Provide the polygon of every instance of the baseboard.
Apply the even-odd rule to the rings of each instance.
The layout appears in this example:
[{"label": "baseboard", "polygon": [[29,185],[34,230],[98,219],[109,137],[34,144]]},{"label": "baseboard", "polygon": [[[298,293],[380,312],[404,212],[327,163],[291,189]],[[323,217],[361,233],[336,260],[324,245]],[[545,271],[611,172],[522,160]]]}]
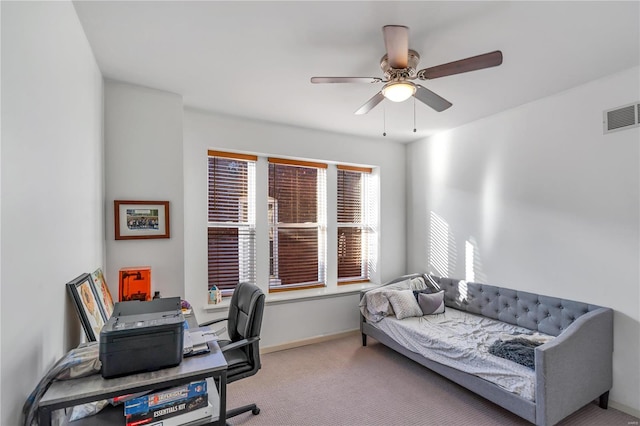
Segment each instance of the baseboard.
[{"label": "baseboard", "polygon": [[294,348],[327,341],[358,334],[359,330],[357,329],[347,331],[331,334],[318,336],[294,341],[289,342],[282,344],[265,347],[260,347],[260,353],[265,354]]},{"label": "baseboard", "polygon": [[637,410],[631,407],[618,403],[614,401],[610,400],[609,403],[609,407],[613,408],[620,411],[638,418],[640,418],[640,410]]}]

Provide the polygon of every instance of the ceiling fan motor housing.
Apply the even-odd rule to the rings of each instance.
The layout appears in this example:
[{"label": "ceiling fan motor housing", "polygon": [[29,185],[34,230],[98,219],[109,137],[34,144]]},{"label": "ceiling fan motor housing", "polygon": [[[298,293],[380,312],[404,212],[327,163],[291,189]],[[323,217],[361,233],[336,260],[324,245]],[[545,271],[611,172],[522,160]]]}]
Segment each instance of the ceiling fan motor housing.
[{"label": "ceiling fan motor housing", "polygon": [[407,67],[399,69],[392,68],[389,64],[388,56],[386,53],[381,59],[380,66],[387,80],[394,81],[415,77],[417,68],[420,61],[420,55],[415,51],[409,48],[408,54]]}]

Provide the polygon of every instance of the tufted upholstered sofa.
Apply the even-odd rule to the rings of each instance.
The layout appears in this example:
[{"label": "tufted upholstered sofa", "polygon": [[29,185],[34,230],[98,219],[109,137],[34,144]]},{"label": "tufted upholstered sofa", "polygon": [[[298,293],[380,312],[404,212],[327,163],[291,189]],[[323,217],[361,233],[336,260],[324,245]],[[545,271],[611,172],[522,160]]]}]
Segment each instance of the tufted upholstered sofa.
[{"label": "tufted upholstered sofa", "polygon": [[368,323],[362,315],[360,321],[363,345],[367,343],[367,335],[378,341],[504,408],[537,425],[552,425],[594,400],[599,399],[600,408],[607,409],[609,391],[612,386],[613,316],[612,309],[575,301],[546,296],[478,283],[467,283],[458,279],[436,277],[432,275],[412,274],[389,281],[386,285],[421,276],[445,292],[445,306],[519,326],[557,337],[535,349],[535,402],[523,398],[479,377],[455,369],[426,358],[405,348],[380,330]]}]

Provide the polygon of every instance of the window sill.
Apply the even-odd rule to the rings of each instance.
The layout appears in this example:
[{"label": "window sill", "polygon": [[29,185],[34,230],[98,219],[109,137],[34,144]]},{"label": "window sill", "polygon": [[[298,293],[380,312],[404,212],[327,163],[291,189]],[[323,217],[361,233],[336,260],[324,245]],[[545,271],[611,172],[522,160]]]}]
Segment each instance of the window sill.
[{"label": "window sill", "polygon": [[[325,287],[321,288],[300,290],[281,292],[266,294],[265,304],[269,305],[273,305],[285,303],[292,303],[302,301],[335,297],[339,297],[352,294],[357,294],[364,290],[375,288],[380,284],[368,283],[357,284],[343,285],[330,288]],[[222,303],[203,306],[203,310],[207,312],[227,311],[230,304],[230,298],[224,298]]]},{"label": "window sill", "polygon": [[351,294],[358,294],[360,291],[378,287],[378,284],[366,283],[361,284],[343,285],[341,286],[328,288],[328,287],[283,292],[271,293],[266,296],[266,304],[274,304],[287,303],[305,300],[320,299],[334,297],[338,297]]}]

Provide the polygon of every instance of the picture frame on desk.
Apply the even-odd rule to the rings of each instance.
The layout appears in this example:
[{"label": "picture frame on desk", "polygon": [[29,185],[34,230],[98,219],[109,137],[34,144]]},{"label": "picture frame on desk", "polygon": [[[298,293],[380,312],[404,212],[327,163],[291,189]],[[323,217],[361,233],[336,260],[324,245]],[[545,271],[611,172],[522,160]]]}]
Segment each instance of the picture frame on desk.
[{"label": "picture frame on desk", "polygon": [[84,273],[66,284],[67,289],[73,301],[88,341],[99,341],[100,332],[106,321],[103,309],[99,302],[99,296],[90,274]]},{"label": "picture frame on desk", "polygon": [[170,224],[169,201],[136,201],[114,200],[114,216],[115,240],[147,239],[170,238]]},{"label": "picture frame on desk", "polygon": [[102,309],[102,311],[104,314],[103,318],[106,323],[111,316],[113,312],[114,308],[114,302],[111,294],[106,282],[102,269],[98,267],[91,275],[92,280],[98,296],[98,303]]}]

